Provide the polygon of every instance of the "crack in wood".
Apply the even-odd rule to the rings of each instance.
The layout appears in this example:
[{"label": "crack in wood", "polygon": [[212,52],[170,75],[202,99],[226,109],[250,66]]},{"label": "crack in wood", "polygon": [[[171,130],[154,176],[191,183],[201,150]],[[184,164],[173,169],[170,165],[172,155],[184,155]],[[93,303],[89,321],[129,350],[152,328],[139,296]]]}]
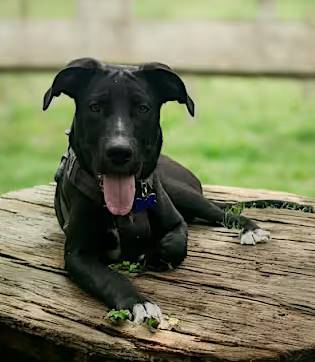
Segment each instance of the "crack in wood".
[{"label": "crack in wood", "polygon": [[20,202],[21,203],[33,205],[46,208],[53,209],[53,206],[48,205],[44,203],[38,202],[32,202],[28,200],[18,199],[20,198],[9,197],[5,195],[0,196],[4,199],[14,201]]}]

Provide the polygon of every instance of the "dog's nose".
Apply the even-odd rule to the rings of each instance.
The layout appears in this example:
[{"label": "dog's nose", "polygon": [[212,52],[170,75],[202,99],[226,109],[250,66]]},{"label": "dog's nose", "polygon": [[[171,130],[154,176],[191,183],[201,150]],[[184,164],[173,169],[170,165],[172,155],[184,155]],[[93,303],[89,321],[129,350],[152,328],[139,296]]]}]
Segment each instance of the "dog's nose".
[{"label": "dog's nose", "polygon": [[131,148],[128,142],[117,142],[110,144],[106,149],[106,154],[113,164],[118,165],[123,165],[130,161],[133,153]]}]

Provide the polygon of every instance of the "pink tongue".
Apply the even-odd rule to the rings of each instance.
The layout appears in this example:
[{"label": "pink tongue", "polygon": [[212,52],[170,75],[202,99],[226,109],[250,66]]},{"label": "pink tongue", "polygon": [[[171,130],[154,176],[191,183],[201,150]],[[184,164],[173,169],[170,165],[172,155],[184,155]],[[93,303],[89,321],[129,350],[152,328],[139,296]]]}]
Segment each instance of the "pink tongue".
[{"label": "pink tongue", "polygon": [[130,176],[113,176],[103,175],[103,189],[104,199],[107,207],[110,212],[114,215],[127,215],[131,210],[133,205],[135,193],[135,179],[134,175]]}]

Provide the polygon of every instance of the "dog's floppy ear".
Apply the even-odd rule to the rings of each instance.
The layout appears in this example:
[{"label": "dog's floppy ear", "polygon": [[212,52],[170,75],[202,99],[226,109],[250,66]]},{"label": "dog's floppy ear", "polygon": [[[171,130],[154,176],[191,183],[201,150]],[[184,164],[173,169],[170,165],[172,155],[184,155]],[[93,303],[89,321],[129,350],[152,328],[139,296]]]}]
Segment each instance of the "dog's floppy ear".
[{"label": "dog's floppy ear", "polygon": [[139,67],[139,70],[135,72],[146,79],[150,82],[157,92],[163,104],[164,102],[177,100],[180,103],[185,104],[191,116],[194,116],[194,103],[188,94],[184,83],[180,77],[168,66],[160,63],[148,63]]},{"label": "dog's floppy ear", "polygon": [[102,64],[94,59],[90,58],[81,58],[72,61],[63,69],[57,74],[53,82],[51,87],[47,90],[44,96],[43,103],[43,110],[46,110],[49,106],[54,96],[58,97],[62,93],[74,98],[77,90],[83,85],[87,82],[97,69],[101,69],[103,68]]}]

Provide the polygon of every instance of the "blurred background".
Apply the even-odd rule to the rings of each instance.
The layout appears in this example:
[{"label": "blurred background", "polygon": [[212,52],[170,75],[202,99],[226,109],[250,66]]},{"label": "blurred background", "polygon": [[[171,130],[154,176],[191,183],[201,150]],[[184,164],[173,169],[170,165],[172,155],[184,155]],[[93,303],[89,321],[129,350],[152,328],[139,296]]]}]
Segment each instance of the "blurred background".
[{"label": "blurred background", "polygon": [[74,108],[73,102],[65,96],[55,99],[48,112],[42,112],[42,98],[58,69],[74,57],[91,56],[108,62],[129,63],[160,61],[172,66],[183,76],[188,90],[196,105],[196,118],[190,119],[184,107],[176,103],[165,105],[162,112],[162,124],[164,135],[163,151],[194,171],[204,183],[279,190],[315,196],[315,0],[60,0],[0,0],[0,193],[24,187],[51,182],[67,142],[64,132],[70,125]]}]

